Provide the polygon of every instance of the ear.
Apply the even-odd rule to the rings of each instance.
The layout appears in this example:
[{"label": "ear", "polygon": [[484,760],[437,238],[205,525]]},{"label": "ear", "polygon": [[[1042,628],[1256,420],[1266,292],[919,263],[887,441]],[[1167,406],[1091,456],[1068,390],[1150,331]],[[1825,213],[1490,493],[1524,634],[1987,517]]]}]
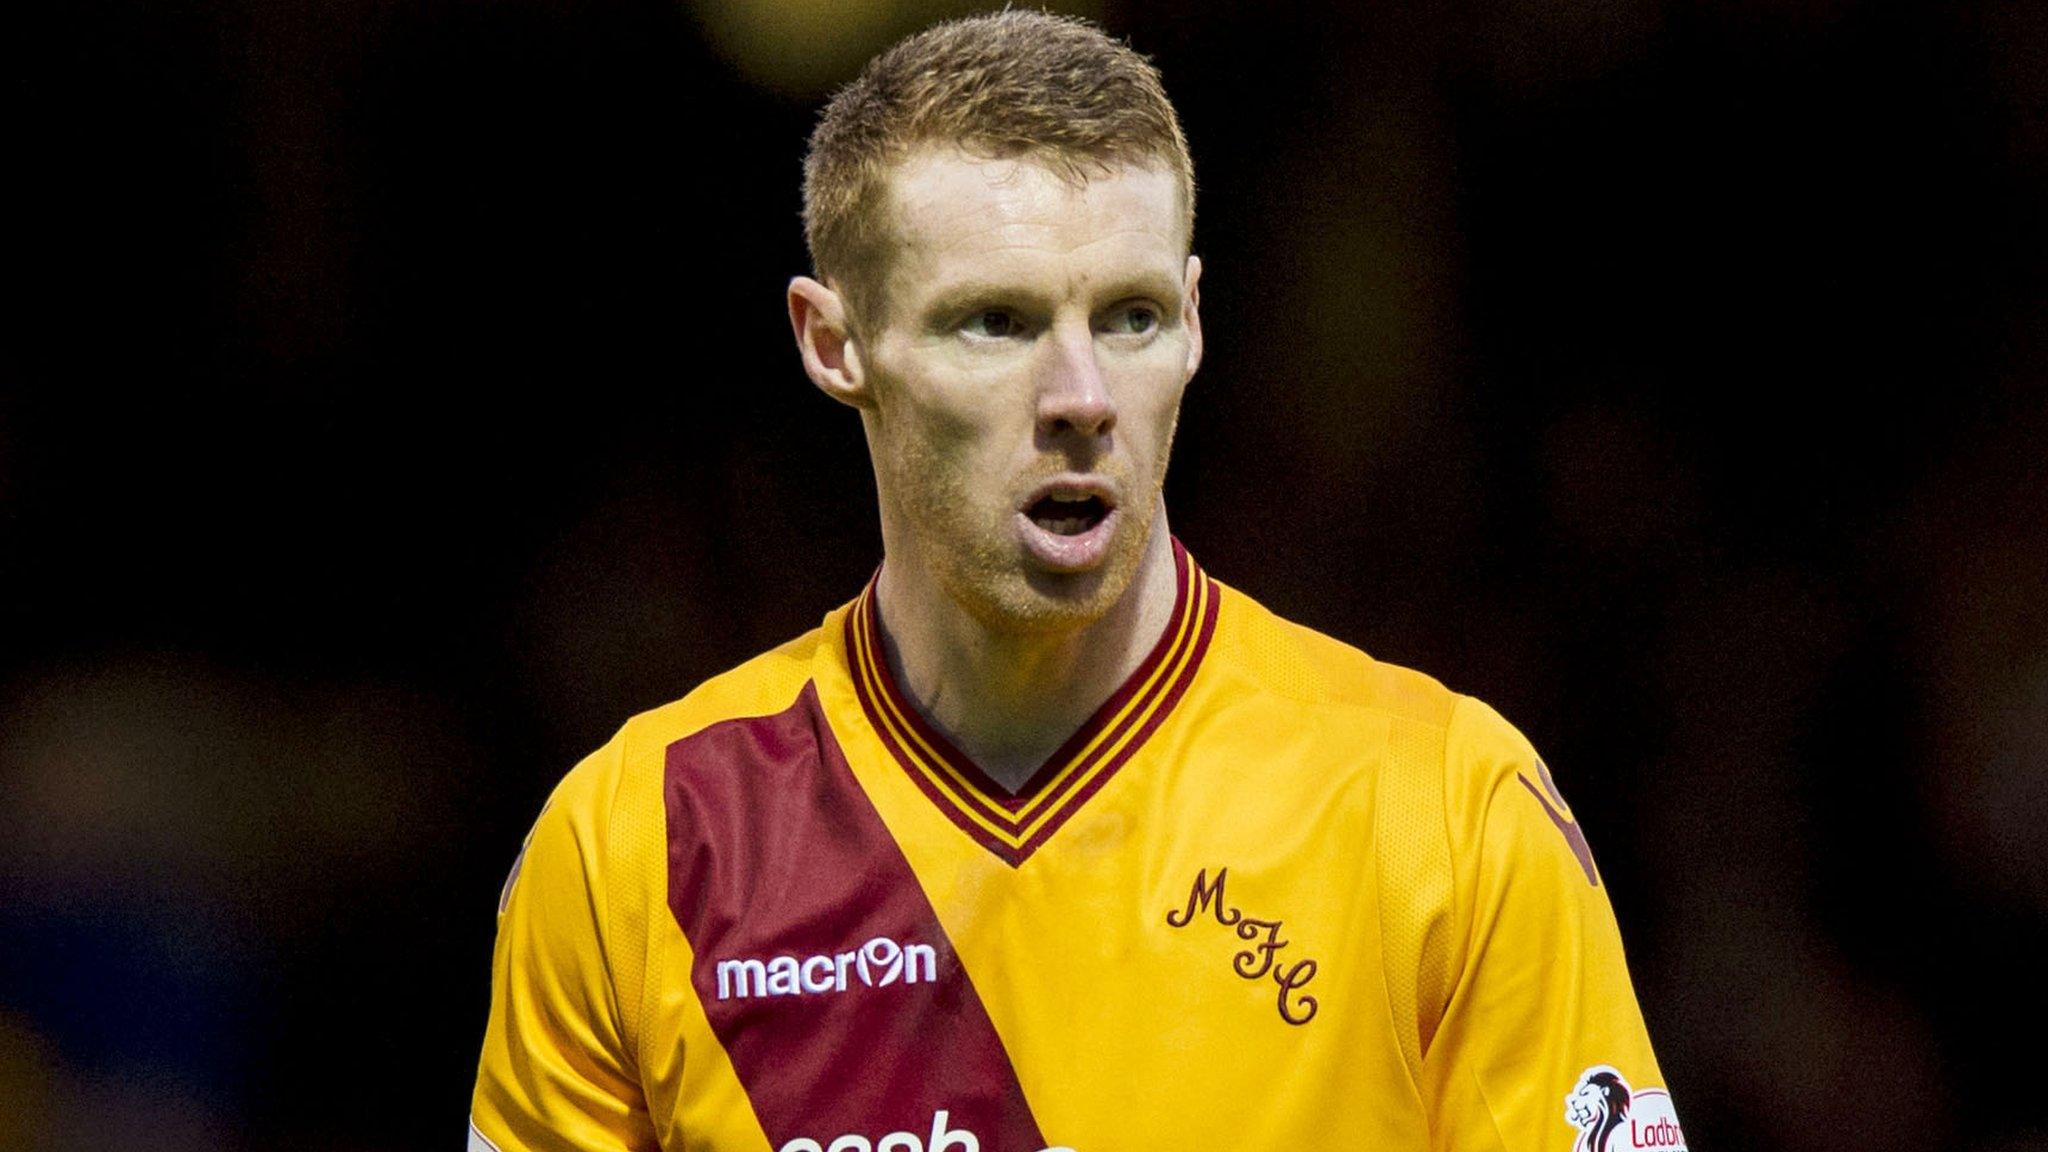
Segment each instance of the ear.
[{"label": "ear", "polygon": [[1199,283],[1202,267],[1199,257],[1190,254],[1187,260],[1184,285],[1183,320],[1190,336],[1186,373],[1187,377],[1192,378],[1199,366],[1203,355],[1204,343],[1199,311]]},{"label": "ear", "polygon": [[809,277],[797,276],[789,284],[787,299],[790,321],[807,375],[824,394],[852,407],[864,409],[874,406],[867,386],[858,343],[852,333],[844,299],[838,291]]}]

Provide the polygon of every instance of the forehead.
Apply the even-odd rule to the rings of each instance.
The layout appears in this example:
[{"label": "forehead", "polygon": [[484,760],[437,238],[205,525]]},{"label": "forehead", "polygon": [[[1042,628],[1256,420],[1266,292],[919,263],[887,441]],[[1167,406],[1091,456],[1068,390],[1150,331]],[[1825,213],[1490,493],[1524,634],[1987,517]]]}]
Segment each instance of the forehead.
[{"label": "forehead", "polygon": [[1177,271],[1186,254],[1185,214],[1175,176],[1162,168],[1120,164],[1079,183],[1029,159],[983,159],[950,150],[927,150],[899,163],[890,177],[891,293],[949,270],[1022,271],[1051,263],[1101,271]]}]

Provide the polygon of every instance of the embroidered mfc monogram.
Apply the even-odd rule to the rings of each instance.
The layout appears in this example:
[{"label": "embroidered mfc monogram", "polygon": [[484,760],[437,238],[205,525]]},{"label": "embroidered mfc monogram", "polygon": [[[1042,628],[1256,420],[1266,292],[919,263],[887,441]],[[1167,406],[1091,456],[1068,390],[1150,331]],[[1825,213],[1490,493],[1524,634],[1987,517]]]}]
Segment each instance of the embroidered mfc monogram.
[{"label": "embroidered mfc monogram", "polygon": [[1232,968],[1239,977],[1256,981],[1270,974],[1279,988],[1276,1001],[1279,1014],[1290,1025],[1305,1025],[1315,1016],[1319,1006],[1316,998],[1298,991],[1317,974],[1318,963],[1308,957],[1284,965],[1277,961],[1278,954],[1290,944],[1280,937],[1283,922],[1245,916],[1240,909],[1229,905],[1223,892],[1228,869],[1219,869],[1212,883],[1205,868],[1198,872],[1184,908],[1166,913],[1166,921],[1170,927],[1184,928],[1192,924],[1201,911],[1212,911],[1218,925],[1234,928],[1237,938],[1251,943],[1251,947],[1237,952],[1232,959]]}]

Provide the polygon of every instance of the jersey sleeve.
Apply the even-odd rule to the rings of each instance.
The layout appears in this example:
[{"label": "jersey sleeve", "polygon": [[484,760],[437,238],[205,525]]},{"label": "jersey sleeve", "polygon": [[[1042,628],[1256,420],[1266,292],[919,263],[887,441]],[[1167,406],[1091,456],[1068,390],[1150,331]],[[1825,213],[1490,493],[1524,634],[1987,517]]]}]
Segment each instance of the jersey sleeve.
[{"label": "jersey sleeve", "polygon": [[471,1107],[470,1152],[590,1152],[658,1148],[621,1016],[608,905],[607,838],[610,799],[617,786],[618,753],[609,747],[583,762],[562,781],[536,821],[500,899],[492,972],[490,1013]]},{"label": "jersey sleeve", "polygon": [[1446,740],[1444,812],[1453,870],[1454,936],[1451,994],[1421,1069],[1434,1149],[1601,1152],[1644,1146],[1666,1151],[1684,1148],[1629,977],[1613,912],[1586,840],[1541,760],[1521,734],[1482,702],[1460,697],[1452,713]]}]

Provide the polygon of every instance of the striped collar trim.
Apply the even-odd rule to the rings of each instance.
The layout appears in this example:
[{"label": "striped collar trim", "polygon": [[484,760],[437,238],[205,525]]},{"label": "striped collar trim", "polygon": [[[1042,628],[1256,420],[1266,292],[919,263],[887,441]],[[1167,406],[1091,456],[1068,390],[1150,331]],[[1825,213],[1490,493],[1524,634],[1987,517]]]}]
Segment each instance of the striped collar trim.
[{"label": "striped collar trim", "polygon": [[1219,590],[1175,539],[1172,544],[1178,588],[1170,621],[1153,649],[1113,695],[1035,772],[1022,791],[1012,796],[926,721],[899,690],[884,655],[873,579],[846,616],[846,647],[857,697],[883,744],[928,798],[960,828],[1014,868],[1028,858],[1127,762],[1169,715],[1194,678],[1217,625]]}]

